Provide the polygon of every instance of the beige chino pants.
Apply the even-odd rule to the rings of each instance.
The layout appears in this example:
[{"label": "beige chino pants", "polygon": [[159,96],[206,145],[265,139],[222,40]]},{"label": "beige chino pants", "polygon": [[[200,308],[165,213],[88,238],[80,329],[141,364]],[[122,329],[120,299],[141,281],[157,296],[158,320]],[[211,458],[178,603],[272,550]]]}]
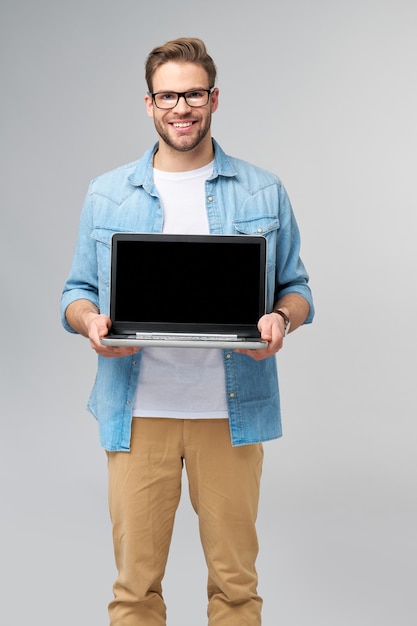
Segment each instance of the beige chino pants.
[{"label": "beige chino pants", "polygon": [[[109,604],[110,626],[166,626],[166,609],[162,594],[162,585],[173,528],[175,513],[180,500],[182,467],[186,467],[191,503],[198,516],[200,536],[208,569],[208,626],[260,626],[262,601],[257,592],[257,575],[255,567],[258,545],[255,524],[257,515],[263,455],[262,443],[232,448],[228,420],[192,420],[149,418],[134,418],[132,425],[131,452],[108,452],[109,492],[109,503],[118,576],[114,586],[114,600]],[[187,615],[187,590],[184,588],[184,621],[191,623],[194,616]]]}]

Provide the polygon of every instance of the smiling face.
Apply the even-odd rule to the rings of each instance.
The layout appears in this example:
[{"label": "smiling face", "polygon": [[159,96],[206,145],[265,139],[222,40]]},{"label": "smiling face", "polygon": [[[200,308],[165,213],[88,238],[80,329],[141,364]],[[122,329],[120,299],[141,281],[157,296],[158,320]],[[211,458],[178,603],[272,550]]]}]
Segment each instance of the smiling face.
[{"label": "smiling face", "polygon": [[[218,91],[216,87],[211,95],[206,106],[195,108],[188,105],[183,97],[179,99],[175,108],[168,110],[157,109],[149,95],[145,96],[146,109],[149,116],[153,118],[155,127],[160,139],[159,146],[159,159],[175,155],[178,163],[179,158],[188,162],[192,159],[195,163],[191,169],[203,166],[211,160],[213,154],[210,129],[212,113],[218,108]],[[183,92],[200,89],[209,89],[207,72],[200,65],[186,62],[182,63],[171,61],[160,66],[154,73],[152,88],[154,93],[165,91]]]}]

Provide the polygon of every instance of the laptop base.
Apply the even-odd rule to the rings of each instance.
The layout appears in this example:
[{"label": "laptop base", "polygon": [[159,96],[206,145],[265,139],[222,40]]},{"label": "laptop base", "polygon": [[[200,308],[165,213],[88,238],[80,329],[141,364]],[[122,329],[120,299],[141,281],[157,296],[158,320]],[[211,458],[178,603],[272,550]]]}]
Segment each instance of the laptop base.
[{"label": "laptop base", "polygon": [[177,348],[211,348],[253,350],[266,349],[269,343],[258,339],[240,338],[208,337],[204,339],[188,337],[177,338],[169,337],[159,338],[158,336],[150,337],[149,336],[140,338],[135,335],[109,335],[100,340],[102,344],[106,346],[127,347],[146,347]]}]

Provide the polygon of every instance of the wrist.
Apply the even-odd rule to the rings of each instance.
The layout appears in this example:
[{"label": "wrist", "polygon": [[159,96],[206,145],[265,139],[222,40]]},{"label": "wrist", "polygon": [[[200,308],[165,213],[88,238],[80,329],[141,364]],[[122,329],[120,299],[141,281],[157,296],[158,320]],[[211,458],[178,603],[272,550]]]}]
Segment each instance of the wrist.
[{"label": "wrist", "polygon": [[97,310],[89,309],[85,311],[84,311],[82,315],[82,322],[84,326],[88,333],[90,323],[93,318],[98,316],[99,314]]},{"label": "wrist", "polygon": [[290,330],[291,323],[290,319],[286,313],[281,309],[279,308],[275,308],[277,309],[273,309],[272,313],[274,313],[280,316],[284,322],[284,336],[286,336]]}]

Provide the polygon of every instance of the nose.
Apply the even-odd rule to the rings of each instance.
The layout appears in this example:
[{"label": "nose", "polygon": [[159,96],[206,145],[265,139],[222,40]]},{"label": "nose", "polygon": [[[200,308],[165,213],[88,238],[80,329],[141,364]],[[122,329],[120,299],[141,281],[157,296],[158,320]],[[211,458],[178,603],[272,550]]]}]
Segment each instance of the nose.
[{"label": "nose", "polygon": [[187,110],[190,108],[185,98],[185,96],[186,95],[182,94],[180,95],[179,96],[178,101],[174,108],[178,109],[176,110]]}]

